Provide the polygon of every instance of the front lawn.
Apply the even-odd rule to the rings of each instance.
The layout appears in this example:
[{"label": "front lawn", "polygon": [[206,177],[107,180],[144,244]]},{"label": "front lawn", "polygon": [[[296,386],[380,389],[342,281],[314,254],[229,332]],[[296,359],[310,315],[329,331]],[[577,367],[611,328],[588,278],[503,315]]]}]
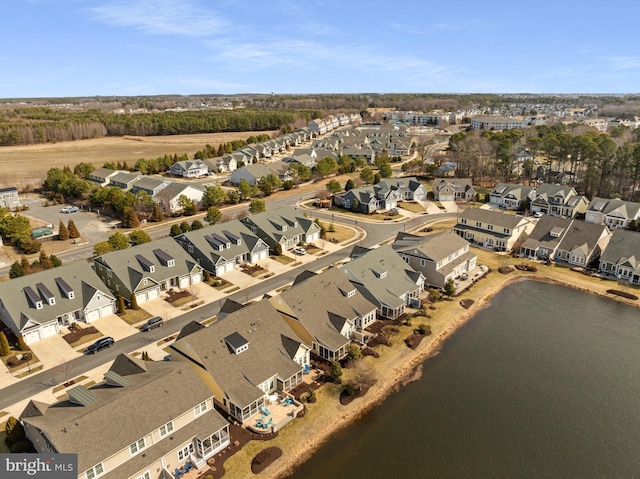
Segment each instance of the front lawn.
[{"label": "front lawn", "polygon": [[421,205],[417,203],[413,202],[406,202],[402,201],[404,202],[398,202],[398,207],[414,213],[423,213],[425,212],[425,208]]},{"label": "front lawn", "polygon": [[284,255],[278,255],[280,256],[274,255],[276,256],[270,256],[270,260],[271,259],[281,264],[286,265],[291,263],[294,262],[294,259]]},{"label": "front lawn", "polygon": [[148,312],[143,309],[133,310],[135,309],[126,309],[124,314],[117,315],[122,319],[129,325],[133,325],[142,321],[150,318],[152,316]]}]

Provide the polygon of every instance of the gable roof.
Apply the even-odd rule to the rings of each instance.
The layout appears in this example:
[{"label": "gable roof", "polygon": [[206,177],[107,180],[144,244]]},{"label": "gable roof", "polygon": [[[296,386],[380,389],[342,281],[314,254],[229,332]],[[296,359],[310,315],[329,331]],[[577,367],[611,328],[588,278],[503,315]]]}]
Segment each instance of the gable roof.
[{"label": "gable roof", "polygon": [[400,178],[389,178],[382,181],[377,185],[382,188],[395,189],[402,191],[407,191],[415,192],[419,188],[424,186],[414,177],[404,177]]},{"label": "gable roof", "polygon": [[603,234],[610,236],[608,228],[604,225],[586,222],[578,220],[572,220],[558,247],[559,250],[570,251],[581,248],[586,255],[590,255],[598,243]]},{"label": "gable roof", "polygon": [[[460,219],[465,219],[468,221],[467,226],[476,226],[470,222],[477,221],[483,223],[491,224],[512,230],[523,222],[530,221],[522,216],[504,213],[502,212],[479,208],[467,208],[460,214]],[[459,221],[457,225],[461,225]]]},{"label": "gable roof", "polygon": [[458,251],[469,245],[468,241],[452,231],[447,231],[423,237],[402,232],[398,233],[396,239],[391,245],[394,250],[400,252],[404,252],[432,260],[437,263]]},{"label": "gable roof", "polygon": [[509,195],[513,195],[517,200],[523,200],[527,198],[531,193],[531,192],[536,190],[536,188],[532,186],[527,186],[520,184],[498,183],[494,189],[491,193],[491,196],[496,196],[505,197]]},{"label": "gable roof", "polygon": [[621,264],[627,262],[636,272],[640,272],[640,233],[622,229],[615,229],[607,246],[601,256],[600,261],[615,264]]},{"label": "gable roof", "polygon": [[287,206],[273,210],[268,210],[264,212],[246,217],[239,220],[246,225],[254,225],[268,237],[272,241],[279,243],[284,239],[288,239],[302,234],[306,234],[320,229],[315,222],[305,217],[302,211]]},{"label": "gable roof", "polygon": [[596,197],[594,197],[588,206],[587,211],[595,211],[600,212],[606,215],[609,215],[615,211],[619,212],[625,219],[634,219],[640,217],[640,203],[628,201],[624,201],[619,199],[607,199]]}]

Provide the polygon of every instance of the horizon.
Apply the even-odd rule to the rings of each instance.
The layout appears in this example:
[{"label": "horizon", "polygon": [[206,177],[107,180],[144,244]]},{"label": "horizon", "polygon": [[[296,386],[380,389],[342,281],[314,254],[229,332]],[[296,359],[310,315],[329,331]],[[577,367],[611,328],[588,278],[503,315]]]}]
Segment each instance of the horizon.
[{"label": "horizon", "polygon": [[5,45],[13,45],[0,54],[4,74],[0,81],[0,97],[12,99],[179,95],[183,96],[248,95],[312,95],[366,92],[457,94],[493,94],[516,95],[526,91],[542,95],[608,95],[588,92],[637,92],[640,57],[636,48],[634,12],[640,13],[640,6],[631,0],[622,0],[606,10],[593,0],[561,2],[542,0],[533,7],[500,0],[489,6],[468,1],[442,5],[410,0],[399,6],[376,0],[365,3],[316,0],[302,6],[288,0],[275,0],[265,7],[242,0],[221,0],[216,6],[202,0],[20,0],[6,6],[0,30]]}]

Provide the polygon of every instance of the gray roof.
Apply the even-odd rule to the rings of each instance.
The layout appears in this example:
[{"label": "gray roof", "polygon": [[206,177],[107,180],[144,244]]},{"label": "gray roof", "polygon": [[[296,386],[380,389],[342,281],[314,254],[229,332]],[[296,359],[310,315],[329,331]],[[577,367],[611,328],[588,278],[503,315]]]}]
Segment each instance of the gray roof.
[{"label": "gray roof", "polygon": [[[2,317],[16,334],[23,328],[29,319],[41,324],[47,323],[64,314],[85,308],[96,292],[113,299],[107,288],[93,270],[89,264],[83,261],[74,263],[16,278],[0,283],[0,298],[7,314],[2,313]],[[28,290],[35,292],[38,299],[42,301],[43,309],[37,309],[27,295]],[[71,289],[74,293],[74,297],[70,300],[62,289],[67,287],[56,281],[60,277]],[[56,304],[50,305],[46,297],[52,292]],[[46,289],[37,288],[36,284],[42,284]]]},{"label": "gray roof", "polygon": [[581,248],[585,255],[589,256],[597,245],[602,235],[609,232],[608,228],[604,225],[586,222],[578,220],[572,220],[571,224],[558,247],[559,250],[570,251]]},{"label": "gray roof", "polygon": [[612,236],[600,259],[601,262],[616,264],[620,264],[627,263],[630,268],[634,269],[635,273],[640,275],[640,233],[622,229],[615,229]]},{"label": "gray roof", "polygon": [[[251,232],[243,223],[237,220],[227,222],[218,224],[185,233],[174,238],[177,241],[182,244],[190,244],[204,256],[208,258],[214,265],[219,263],[228,261],[248,253],[268,248],[268,246],[256,235]],[[221,245],[224,241],[223,249],[221,250],[213,245]],[[238,239],[241,244],[236,244]]]},{"label": "gray roof", "polygon": [[572,222],[571,219],[548,215],[544,215],[539,220],[527,239],[523,242],[522,247],[527,249],[536,250],[541,247],[554,251],[556,249],[565,233],[567,232]]},{"label": "gray roof", "polygon": [[473,188],[472,182],[471,178],[435,178],[432,187],[434,191],[436,190],[438,191],[447,185],[449,185],[456,191],[466,191]]},{"label": "gray roof", "polygon": [[172,183],[167,180],[155,177],[143,176],[133,185],[132,190],[154,190],[161,186],[165,187]]},{"label": "gray roof", "polygon": [[375,304],[383,304],[392,308],[400,307],[405,301],[400,297],[419,288],[414,280],[409,276],[409,272],[416,273],[388,244],[372,250],[364,255],[338,267],[369,301]]},{"label": "gray roof", "polygon": [[[301,344],[294,333],[280,315],[267,300],[247,306],[223,319],[215,322],[203,329],[193,333],[172,345],[170,349],[176,349],[200,363],[222,389],[226,397],[242,408],[263,396],[264,392],[257,386],[275,375],[285,381],[302,370],[301,366],[292,360],[289,345],[286,349],[284,344],[293,341]],[[236,332],[241,334],[249,343],[248,349],[238,354],[230,350],[224,338]]]},{"label": "gray roof", "polygon": [[[303,211],[299,211],[291,207],[283,207],[275,210],[268,210],[264,212],[246,217],[240,220],[246,225],[254,225],[268,237],[272,241],[279,243],[285,240],[300,235],[307,234],[320,228],[311,220],[305,217]],[[286,230],[282,231],[282,227],[286,227]]]},{"label": "gray roof", "polygon": [[[170,237],[134,246],[123,250],[116,251],[94,258],[96,270],[100,274],[100,263],[112,269],[114,275],[118,277],[130,291],[134,291],[145,277],[157,282],[162,282],[176,277],[180,277],[191,273],[194,269],[199,267],[191,256],[186,252]],[[174,266],[168,266],[163,258],[167,254],[175,260]],[[148,271],[146,263],[152,264],[154,268],[153,272]]]},{"label": "gray roof", "polygon": [[400,178],[389,178],[382,181],[377,185],[382,188],[397,189],[401,191],[407,191],[415,192],[420,186],[424,186],[414,177],[404,177]]},{"label": "gray roof", "polygon": [[598,211],[608,215],[617,210],[624,218],[631,219],[637,218],[640,214],[640,203],[625,201],[618,199],[607,199],[596,197],[595,196],[589,204],[587,211]]},{"label": "gray roof", "polygon": [[[120,355],[109,370],[127,379],[131,384],[124,387],[112,386],[102,383],[88,389],[99,399],[84,407],[66,400],[55,404],[47,408],[42,415],[38,415],[39,408],[31,406],[26,409],[28,417],[21,416],[24,422],[43,430],[60,453],[78,453],[79,472],[84,471],[128,446],[150,432],[158,428],[211,397],[211,392],[192,369],[179,362],[145,362]],[[226,422],[215,410],[205,414],[215,420],[217,430],[224,427]],[[100,436],[99,447],[96,447],[96,433]],[[192,437],[191,425],[184,428]],[[175,448],[175,443],[171,441],[166,448]],[[148,454],[150,462],[157,457]]]},{"label": "gray roof", "polygon": [[186,189],[190,187],[203,192],[204,194],[204,189],[201,185],[179,182],[172,182],[162,189],[161,195],[166,195],[169,199],[177,197],[182,194]]},{"label": "gray roof", "polygon": [[[308,278],[296,284],[288,290],[281,293],[279,298],[287,304],[299,320],[320,343],[335,351],[349,343],[350,339],[339,333],[346,321],[354,322],[357,317],[361,317],[375,310],[378,306],[365,298],[337,268],[332,268]],[[279,301],[277,297],[272,301],[276,308]],[[350,297],[346,295],[351,291],[356,293]]]},{"label": "gray roof", "polygon": [[127,185],[133,181],[139,180],[143,175],[138,172],[128,173],[130,172],[119,172],[110,178],[110,183],[115,183],[115,182],[123,184],[127,184]]},{"label": "gray roof", "polygon": [[566,199],[568,197],[576,194],[575,190],[571,187],[562,185],[554,184],[544,183],[539,185],[536,189],[536,197],[541,196],[548,197],[559,196]]},{"label": "gray roof", "polygon": [[468,242],[453,231],[447,231],[424,237],[405,233],[399,232],[392,246],[395,251],[429,259],[437,263],[458,251],[469,245]]},{"label": "gray roof", "polygon": [[501,197],[504,197],[508,195],[513,195],[516,199],[521,200],[527,199],[531,192],[535,190],[535,187],[522,185],[523,184],[516,184],[498,183],[494,189],[491,193],[491,195],[497,195]]},{"label": "gray roof", "polygon": [[[474,227],[476,221],[501,227],[512,229],[519,225],[522,221],[528,221],[523,216],[504,213],[499,211],[494,211],[486,209],[476,208],[467,208],[460,214],[460,219],[466,219],[468,223],[467,226]],[[457,227],[461,225],[459,221]]]}]

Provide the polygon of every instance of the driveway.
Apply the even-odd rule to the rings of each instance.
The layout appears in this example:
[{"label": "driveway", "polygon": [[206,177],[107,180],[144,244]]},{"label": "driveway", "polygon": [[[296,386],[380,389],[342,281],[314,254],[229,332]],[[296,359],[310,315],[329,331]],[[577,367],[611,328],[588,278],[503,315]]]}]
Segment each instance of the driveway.
[{"label": "driveway", "polygon": [[458,210],[458,205],[453,201],[442,201],[441,203],[445,209],[446,213],[458,213],[459,209]]},{"label": "driveway", "polygon": [[61,334],[56,334],[36,342],[29,345],[30,348],[42,364],[44,369],[53,368],[59,366],[65,362],[73,359],[82,355],[82,354],[72,348],[63,338]]},{"label": "driveway", "polygon": [[113,337],[116,341],[118,340],[139,332],[138,329],[131,326],[115,314],[112,314],[98,319],[91,322],[90,325],[95,327],[104,335]]}]

